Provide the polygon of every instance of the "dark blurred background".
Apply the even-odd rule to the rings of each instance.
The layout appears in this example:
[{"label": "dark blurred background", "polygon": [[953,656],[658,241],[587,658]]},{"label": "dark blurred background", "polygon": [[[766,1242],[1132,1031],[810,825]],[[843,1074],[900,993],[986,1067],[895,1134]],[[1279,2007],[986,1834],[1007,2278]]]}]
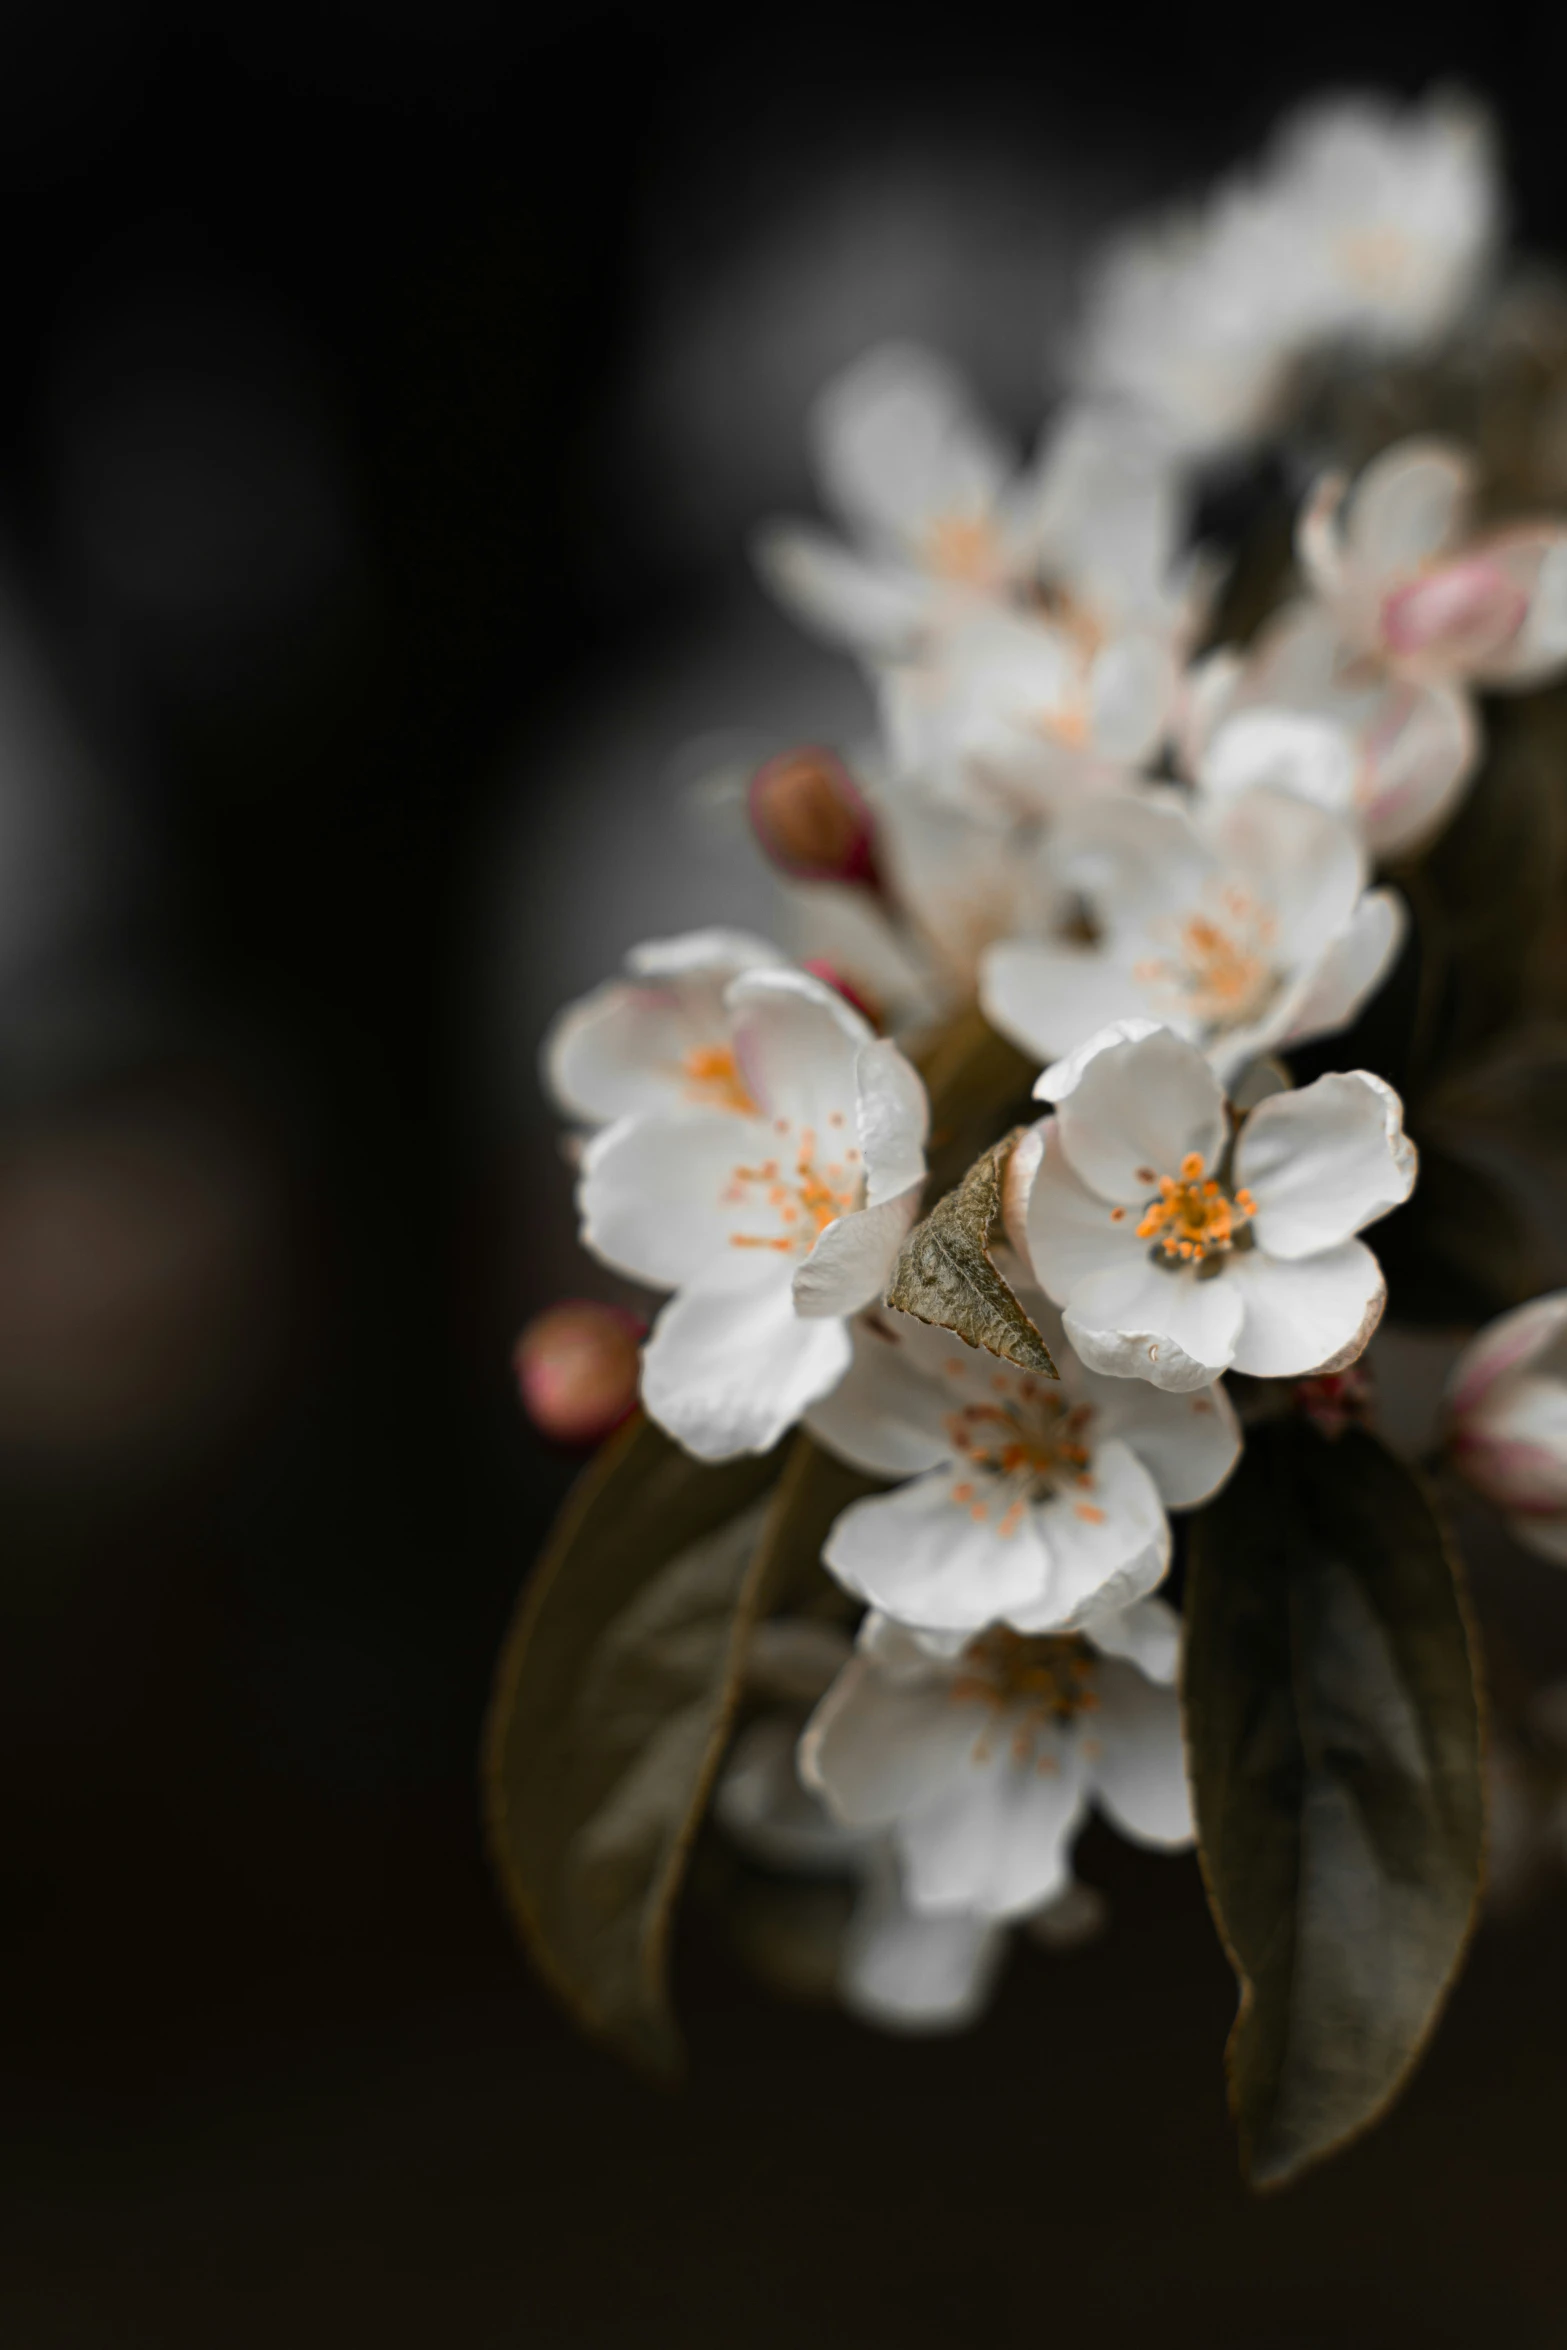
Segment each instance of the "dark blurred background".
[{"label": "dark blurred background", "polygon": [[888,331],[945,343],[1019,435],[1032,431],[1087,244],[1106,223],[1253,147],[1279,106],[1320,86],[1462,78],[1498,104],[1524,242],[1567,248],[1560,12],[1498,7],[1450,20],[1347,6],[1148,15],[840,3],[713,18],[693,8],[215,4],[191,12],[61,0],[0,15],[6,365],[0,384],[0,2340],[8,2350],[251,2350],[251,2345],[971,2344],[1083,2330],[1105,2346],[1560,2342],[1567,1892],[1483,1936],[1431,2062],[1379,2136],[1282,2202],[1250,2203],[1236,2184],[1218,2060],[1233,2001],[1192,1865],[1084,1847],[1119,1917],[1108,1943],[1068,1960],[1018,1953],[997,2009],[970,2040],[909,2047],[768,1999],[693,1922],[677,1956],[694,2076],[678,2101],[654,2095],[576,2039],[530,1979],[483,1868],[474,1759],[488,1675],[513,1597],[572,1468],[522,1425],[507,1358],[523,1317],[583,1278],[564,1254],[569,1194],[531,1064],[542,1019],[640,936],[701,918],[759,918],[759,876],[686,794],[700,743],[853,725],[857,689],[766,609],[741,552],[757,515],[808,498],[801,412],[820,378]]}]

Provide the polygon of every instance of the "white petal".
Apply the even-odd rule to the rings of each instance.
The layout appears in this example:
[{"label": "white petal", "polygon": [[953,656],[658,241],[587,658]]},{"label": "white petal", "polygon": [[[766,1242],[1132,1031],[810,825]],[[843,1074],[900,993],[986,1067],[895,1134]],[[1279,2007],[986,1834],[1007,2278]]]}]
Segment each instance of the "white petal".
[{"label": "white petal", "polygon": [[1473,461],[1460,449],[1436,440],[1410,438],[1384,451],[1362,472],[1347,511],[1345,533],[1349,558],[1355,570],[1376,583],[1411,573],[1465,537],[1475,472]]},{"label": "white petal", "polygon": [[849,1827],[888,1828],[912,1810],[939,1800],[969,1772],[976,1731],[974,1708],[953,1703],[948,1672],[924,1659],[907,1675],[888,1674],[873,1655],[856,1654],[813,1714],[799,1745],[799,1771],[804,1784],[824,1797],[836,1818]]},{"label": "white petal", "polygon": [[826,495],[849,521],[877,536],[919,547],[930,525],[944,519],[985,518],[995,505],[1013,468],[1008,455],[979,419],[963,378],[938,354],[913,344],[887,344],[871,350],[831,383],[819,397],[810,420],[814,452]]},{"label": "white petal", "polygon": [[1458,805],[1479,764],[1483,747],[1478,719],[1469,696],[1461,687],[1431,683],[1389,686],[1375,717],[1367,723],[1362,739],[1371,777],[1361,813],[1369,849],[1383,860],[1410,855],[1440,831]]},{"label": "white petal", "polygon": [[1087,1366],[1110,1377],[1139,1378],[1177,1394],[1208,1388],[1233,1359],[1243,1308],[1228,1262],[1219,1277],[1200,1281],[1189,1267],[1174,1272],[1151,1262],[1141,1250],[1111,1270],[1100,1272],[1075,1285],[1063,1316],[1068,1337]]},{"label": "white petal", "polygon": [[1482,683],[1514,690],[1532,689],[1567,664],[1567,531],[1556,525],[1543,525],[1499,535],[1476,551],[1490,557],[1527,588],[1529,602],[1524,620],[1513,639],[1499,654],[1480,665],[1476,673]]},{"label": "white petal", "polygon": [[1417,1153],[1403,1131],[1401,1098],[1383,1080],[1365,1071],[1326,1075],[1303,1089],[1271,1097],[1249,1115],[1236,1147],[1236,1184],[1249,1190],[1257,1204],[1252,1227],[1260,1249],[1273,1257],[1300,1258],[1337,1244],[1410,1197],[1417,1173]]},{"label": "white petal", "polygon": [[741,1848],[768,1866],[830,1875],[851,1873],[866,1848],[866,1833],[848,1829],[831,1817],[818,1797],[804,1789],[797,1772],[798,1717],[790,1711],[761,1714],[744,1727],[727,1758],[714,1794],[713,1812],[723,1829]]},{"label": "white petal", "polygon": [[903,1817],[897,1830],[910,1904],[925,1911],[972,1910],[996,1917],[1021,1917],[1054,1896],[1069,1878],[1069,1843],[1081,1817],[1084,1767],[1077,1738],[1040,1733],[1036,1746],[1014,1757],[1011,1729],[1005,1714],[991,1721],[979,1708],[951,1706],[968,1727],[975,1745],[942,1800]]},{"label": "white petal", "polygon": [[731,983],[726,996],[733,1018],[736,1061],[748,1088],[766,1116],[816,1130],[823,1139],[833,1116],[847,1127],[857,1112],[856,1062],[860,1048],[872,1039],[866,1022],[836,991],[805,972],[784,969],[747,972]]},{"label": "white petal", "polygon": [[867,1202],[872,1208],[922,1182],[926,1171],[924,1149],[930,1119],[926,1089],[917,1071],[890,1038],[863,1045],[856,1060],[857,1125],[867,1176]]},{"label": "white petal", "polygon": [[848,1316],[880,1301],[902,1244],[918,1215],[922,1183],[918,1181],[907,1191],[876,1206],[845,1214],[826,1226],[793,1276],[795,1310],[804,1317]]},{"label": "white petal", "polygon": [[748,969],[783,966],[787,960],[777,946],[748,932],[715,927],[664,939],[642,942],[627,952],[626,969],[639,978],[667,984],[694,979],[722,983]]},{"label": "white petal", "polygon": [[1094,660],[1089,680],[1091,742],[1104,757],[1135,767],[1153,756],[1167,732],[1174,711],[1177,683],[1176,665],[1169,646],[1153,635],[1130,634],[1113,639]]},{"label": "white petal", "polygon": [[1288,1028],[1279,1042],[1286,1045],[1337,1033],[1349,1025],[1391,968],[1401,948],[1407,929],[1407,914],[1403,899],[1396,891],[1381,889],[1365,893],[1349,922],[1332,941],[1311,974],[1309,982],[1293,1000]]},{"label": "white petal", "polygon": [[1201,757],[1200,780],[1204,791],[1221,801],[1258,787],[1280,790],[1322,808],[1346,813],[1354,810],[1360,761],[1355,744],[1342,725],[1329,716],[1266,705],[1238,710],[1217,728]]},{"label": "white petal", "polygon": [[688,1106],[722,1107],[690,1072],[687,1059],[694,1049],[727,1050],[730,1021],[723,1003],[724,986],[741,970],[782,961],[778,949],[745,933],[715,929],[643,944],[626,957],[635,982],[611,981],[559,1014],[545,1039],[541,1054],[547,1086],[568,1114],[597,1121]]},{"label": "white petal", "polygon": [[916,1475],[951,1457],[953,1447],[945,1425],[945,1396],[881,1317],[860,1318],[852,1325],[853,1359],[843,1381],[804,1415],[807,1431],[841,1458],[871,1474],[892,1477]]},{"label": "white petal", "polygon": [[1233,1346],[1233,1368],[1255,1377],[1291,1377],[1343,1367],[1358,1357],[1377,1325],[1385,1299],[1385,1286],[1376,1258],[1363,1242],[1352,1239],[1320,1253],[1294,1260],[1271,1258],[1261,1250],[1236,1253],[1223,1278],[1242,1301],[1245,1316]]},{"label": "white petal", "polygon": [[751,539],[752,560],[763,583],[799,624],[828,643],[865,655],[888,658],[908,651],[931,616],[935,589],[930,579],[893,561],[871,561],[847,549],[826,534],[808,526],[783,522],[765,526]]},{"label": "white petal", "polygon": [[847,1330],[840,1320],[802,1320],[794,1311],[786,1264],[743,1278],[733,1270],[684,1289],[661,1310],[644,1354],[642,1393],[647,1412],[698,1458],[717,1461],[748,1452],[764,1453],[845,1373],[852,1353]]},{"label": "white petal", "polygon": [[746,1222],[743,1203],[728,1199],[737,1168],[766,1154],[769,1130],[734,1114],[703,1112],[685,1116],[624,1118],[594,1137],[584,1153],[578,1197],[583,1243],[607,1263],[639,1279],[670,1288],[701,1275],[727,1254],[732,1233]]},{"label": "white petal", "polygon": [[1136,1842],[1163,1848],[1181,1848],[1193,1841],[1194,1829],[1181,1735],[1179,1706],[1173,1691],[1151,1683],[1132,1666],[1107,1661],[1098,1678],[1099,1707],[1085,1731],[1100,1747],[1091,1765],[1093,1795],[1121,1832]]},{"label": "white petal", "polygon": [[1081,1629],[1092,1646],[1104,1656],[1123,1659],[1134,1665],[1146,1679],[1164,1685],[1173,1685],[1179,1664],[1181,1620],[1166,1600],[1153,1594],[1126,1608],[1087,1618]]},{"label": "white petal", "polygon": [[1073,1091],[1095,1059],[1114,1046],[1143,1039],[1156,1033],[1165,1023],[1142,1014],[1125,1016],[1107,1025],[1043,1071],[1033,1087],[1034,1098],[1059,1103]]},{"label": "white petal", "polygon": [[1239,1456],[1243,1440],[1234,1410],[1222,1383],[1183,1393],[1170,1393],[1141,1379],[1108,1379],[1088,1373],[1082,1386],[1095,1411],[1094,1429],[1101,1440],[1112,1435],[1129,1445],[1150,1473],[1167,1508],[1191,1508],[1206,1500],[1226,1481]]},{"label": "white petal", "polygon": [[1257,787],[1213,811],[1207,828],[1230,873],[1272,917],[1271,955],[1278,969],[1288,972],[1315,958],[1349,921],[1367,879],[1367,860],[1353,824],[1340,814],[1284,792]]},{"label": "white petal", "polygon": [[975,2020],[986,2005],[1007,1949],[1006,1928],[976,1913],[922,1914],[911,1909],[903,1898],[895,1863],[873,1871],[851,1918],[840,1963],[839,1992],[845,2008],[867,2021],[890,2031],[917,2034],[962,2030]]},{"label": "white petal", "polygon": [[1075,1174],[1104,1199],[1129,1206],[1145,1202],[1156,1187],[1157,1176],[1175,1174],[1188,1153],[1197,1155],[1207,1167],[1216,1162],[1225,1133],[1224,1096],[1212,1071],[1196,1048],[1165,1027],[1143,1037],[1109,1045],[1092,1059],[1058,1107],[1057,1120],[1062,1149]]},{"label": "white petal", "polygon": [[1449,1411],[1460,1420],[1476,1409],[1498,1379],[1536,1363],[1567,1329],[1567,1289],[1540,1297],[1493,1320],[1460,1356],[1449,1378],[1447,1396]]},{"label": "white petal", "polygon": [[[971,1633],[1040,1601],[1052,1568],[1030,1513],[1025,1511],[1004,1534],[1005,1501],[986,1507],[988,1480],[977,1478],[962,1463],[928,1472],[893,1492],[854,1503],[836,1519],[823,1550],[823,1561],[844,1587],[907,1626]],[[980,1495],[973,1503],[954,1498],[955,1485]]]},{"label": "white petal", "polygon": [[1502,1507],[1527,1513],[1567,1511],[1567,1385],[1560,1378],[1516,1371],[1494,1386],[1457,1433],[1457,1458],[1466,1475]]},{"label": "white petal", "polygon": [[1028,1248],[1027,1221],[1033,1186],[1043,1160],[1047,1127],[1053,1122],[1042,1119],[1021,1131],[1007,1159],[1002,1186],[1002,1218],[1008,1244],[1020,1261],[1027,1276],[1035,1279]]},{"label": "white petal", "polygon": [[1080,1181],[1067,1162],[1061,1144],[1058,1119],[1043,1121],[1039,1162],[1030,1185],[1025,1214],[1026,1254],[1040,1285],[1057,1304],[1064,1304],[1079,1281],[1129,1261],[1145,1261],[1145,1244],[1136,1238],[1134,1213],[1124,1208],[1119,1214]]},{"label": "white petal", "polygon": [[1066,948],[1025,940],[1007,940],[988,948],[980,965],[980,1005],[988,1021],[1024,1051],[1047,1061],[1070,1051],[1112,1023],[1143,1013],[1149,991],[1109,955],[1093,948]]},{"label": "white petal", "polygon": [[1063,1491],[1036,1505],[1031,1515],[1048,1563],[1044,1588],[1036,1602],[1008,1611],[1006,1619],[1022,1631],[1043,1632],[1076,1628],[1097,1613],[1132,1605],[1161,1581],[1169,1566],[1171,1532],[1153,1479],[1127,1446],[1112,1440],[1094,1446],[1089,1484]]}]

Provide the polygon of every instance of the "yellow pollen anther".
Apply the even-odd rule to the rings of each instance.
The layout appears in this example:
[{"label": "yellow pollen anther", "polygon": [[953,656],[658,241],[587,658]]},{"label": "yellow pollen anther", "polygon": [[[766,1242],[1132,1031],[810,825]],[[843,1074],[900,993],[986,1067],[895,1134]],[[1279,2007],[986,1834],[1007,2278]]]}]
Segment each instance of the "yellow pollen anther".
[{"label": "yellow pollen anther", "polygon": [[1256,1211],[1254,1199],[1245,1187],[1228,1197],[1215,1179],[1205,1177],[1201,1155],[1191,1152],[1182,1159],[1179,1177],[1158,1177],[1159,1196],[1149,1204],[1135,1231],[1139,1239],[1155,1239],[1167,1260],[1198,1265],[1216,1254],[1233,1249],[1240,1232]]},{"label": "yellow pollen anther", "polygon": [[744,1115],[756,1116],[757,1107],[739,1071],[733,1051],[725,1046],[698,1046],[687,1052],[681,1065],[688,1097]]},{"label": "yellow pollen anther", "polygon": [[1033,1733],[1048,1723],[1064,1723],[1096,1708],[1099,1699],[1094,1685],[1097,1661],[1085,1642],[1073,1635],[1025,1635],[999,1625],[983,1633],[965,1649],[949,1691],[953,1702],[979,1702],[994,1714],[1021,1708],[1024,1717],[1013,1732],[1015,1759],[1024,1759]]}]

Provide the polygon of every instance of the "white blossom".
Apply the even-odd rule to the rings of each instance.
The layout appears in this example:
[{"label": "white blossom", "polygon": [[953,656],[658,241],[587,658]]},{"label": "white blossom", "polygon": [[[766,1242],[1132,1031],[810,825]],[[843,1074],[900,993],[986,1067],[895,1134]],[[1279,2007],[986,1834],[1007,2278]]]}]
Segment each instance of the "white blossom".
[{"label": "white blossom", "polygon": [[1077,386],[1090,398],[1120,400],[1192,459],[1247,442],[1278,423],[1297,361],[1313,347],[1347,340],[1380,352],[1420,348],[1449,330],[1480,285],[1497,244],[1501,207],[1492,141],[1485,118],[1472,105],[1444,96],[1401,111],[1368,95],[1312,104],[1282,125],[1261,164],[1222,181],[1203,202],[1131,231],[1102,258],[1091,291],[1073,371]]},{"label": "white blossom", "polygon": [[1471,523],[1476,467],[1465,451],[1436,440],[1411,438],[1381,452],[1351,489],[1343,476],[1327,476],[1303,510],[1298,537],[1301,559],[1312,588],[1330,614],[1343,645],[1393,677],[1418,685],[1475,683],[1490,689],[1532,689],[1567,665],[1567,525],[1540,518],[1475,537]]},{"label": "white blossom", "polygon": [[1106,1376],[1144,1379],[1177,1393],[1206,1387],[1227,1368],[1266,1378],[1337,1370],[1358,1357],[1380,1318],[1386,1288],[1375,1256],[1355,1234],[1410,1196],[1416,1174],[1416,1150],[1403,1134],[1400,1098],[1382,1079],[1363,1071],[1325,1076],[1299,1091],[1276,1093],[1239,1118],[1199,1050],[1168,1028],[1135,1019],[1109,1028],[1042,1076],[1035,1092],[1058,1107],[1034,1132],[1032,1181],[1022,1214],[1031,1264],[1042,1287],[1064,1310],[1065,1331],[1080,1358]]},{"label": "white blossom", "polygon": [[546,1034],[541,1054],[546,1085],[567,1116],[597,1125],[631,1114],[691,1108],[752,1113],[753,1106],[736,1069],[731,1014],[724,997],[731,980],[746,970],[780,965],[786,959],[775,946],[741,932],[712,929],[643,944],[626,955],[627,978],[606,982],[559,1014]]},{"label": "white blossom", "polygon": [[724,998],[743,1106],[626,1116],[595,1136],[585,1151],[579,1197],[585,1244],[615,1269],[676,1293],[658,1315],[643,1360],[643,1400],[648,1412],[699,1458],[716,1459],[766,1449],[846,1370],[852,1350],[845,1319],[879,1295],[917,1209],[924,1176],[925,1094],[917,1074],[890,1040],[875,1040],[866,1022],[835,991],[801,971],[756,968],[731,981]]},{"label": "white blossom", "polygon": [[891,1618],[924,1631],[970,1634],[998,1621],[1029,1632],[1100,1626],[1161,1582],[1171,1557],[1167,1508],[1195,1507],[1223,1484],[1240,1453],[1240,1432],[1222,1387],[1173,1396],[1138,1381],[1100,1378],[1079,1363],[1064,1341],[1059,1317],[1007,1251],[997,1251],[998,1265],[1045,1338],[1062,1378],[1052,1382],[905,1316],[868,1314],[854,1327],[854,1362],[841,1384],[806,1416],[811,1433],[845,1460],[875,1475],[910,1480],[844,1510],[828,1535],[823,1561],[846,1588]]},{"label": "white blossom", "polygon": [[847,1827],[889,1833],[901,1860],[903,1897],[914,1911],[939,1916],[1022,1918],[1067,1891],[1072,1840],[1093,1802],[1133,1841],[1171,1850],[1190,1843],[1192,1827],[1175,1694],[1176,1624],[1170,1610],[1154,1598],[1131,1610],[1118,1655],[1107,1656],[1079,1637],[1029,1636],[998,1626],[945,1651],[873,1611],[861,1627],[856,1653],[814,1714],[801,1744],[800,1773]]},{"label": "white blossom", "polygon": [[991,947],[983,958],[980,1001],[992,1024],[1043,1061],[1066,1055],[1112,1021],[1142,1015],[1161,1021],[1202,1048],[1221,1076],[1231,1077],[1256,1056],[1346,1027],[1392,963],[1405,930],[1402,902],[1390,891],[1367,892],[1367,854],[1347,819],[1291,795],[1262,789],[1192,806],[1174,789],[1106,797],[1063,819],[1050,844],[1059,875],[1075,884],[1089,938],[1008,939]]},{"label": "white blossom", "polygon": [[1447,1418],[1453,1460],[1465,1477],[1502,1509],[1517,1541],[1540,1555],[1567,1566],[1567,1290],[1544,1296],[1495,1320],[1470,1344],[1455,1366],[1448,1385]]}]

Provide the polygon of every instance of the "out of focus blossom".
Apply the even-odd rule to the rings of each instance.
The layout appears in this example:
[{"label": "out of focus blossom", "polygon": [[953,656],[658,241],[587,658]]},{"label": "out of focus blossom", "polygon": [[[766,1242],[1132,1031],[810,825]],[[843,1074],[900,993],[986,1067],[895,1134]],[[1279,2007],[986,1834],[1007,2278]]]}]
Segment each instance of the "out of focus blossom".
[{"label": "out of focus blossom", "polygon": [[1567,665],[1567,525],[1553,520],[1526,521],[1480,537],[1471,535],[1476,468],[1468,454],[1438,440],[1398,442],[1369,464],[1351,490],[1343,476],[1330,476],[1318,487],[1301,518],[1300,556],[1313,590],[1331,615],[1349,659],[1358,653],[1393,676],[1417,685],[1474,683],[1492,690],[1533,688]]},{"label": "out of focus blossom", "polygon": [[699,1458],[716,1459],[767,1449],[847,1368],[852,1348],[845,1319],[880,1295],[917,1209],[925,1172],[926,1098],[919,1077],[890,1040],[879,1040],[840,994],[799,970],[753,969],[732,980],[723,998],[744,1105],[685,1107],[624,1117],[592,1139],[585,1154],[579,1198],[586,1246],[620,1272],[678,1292],[660,1312],[644,1357],[643,1400],[653,1417]]},{"label": "out of focus blossom", "polygon": [[1462,1474],[1504,1512],[1510,1530],[1525,1548],[1567,1566],[1567,1290],[1538,1298],[1491,1323],[1460,1356],[1449,1381],[1447,1410],[1451,1457]]},{"label": "out of focus blossom", "polygon": [[1401,1101],[1383,1080],[1365,1071],[1325,1076],[1299,1091],[1274,1094],[1238,1120],[1199,1050],[1168,1028],[1129,1020],[1112,1027],[1041,1077],[1035,1092],[1058,1106],[1047,1122],[1023,1217],[1029,1255],[1039,1284],[1064,1310],[1065,1334],[1091,1369],[1183,1392],[1206,1388],[1227,1368],[1267,1378],[1331,1372],[1358,1358],[1382,1314],[1386,1285],[1373,1252],[1354,1235],[1410,1196],[1417,1154],[1403,1133]]},{"label": "out of focus blossom", "polygon": [[1492,136],[1484,115],[1469,103],[1443,95],[1403,109],[1366,95],[1312,104],[1283,125],[1260,164],[1219,184],[1205,202],[1127,235],[1100,262],[1081,331],[1074,377],[1085,396],[1122,402],[1186,457],[1200,459],[1254,439],[1279,419],[1296,363],[1315,347],[1347,342],[1385,353],[1427,347],[1454,325],[1482,282],[1499,240],[1501,204]]},{"label": "out of focus blossom", "polygon": [[1091,1639],[1028,1636],[997,1626],[949,1653],[874,1612],[861,1627],[856,1653],[814,1714],[801,1745],[801,1774],[845,1825],[890,1834],[901,1862],[904,1898],[919,1913],[1021,1919],[1069,1888],[1071,1844],[1092,1803],[1135,1842],[1173,1850],[1189,1844],[1193,1833],[1173,1679],[1176,1660],[1174,1620],[1159,1602],[1141,1604],[1168,1619],[1167,1634],[1142,1666],[1098,1652]]},{"label": "out of focus blossom", "polygon": [[541,1056],[546,1082],[557,1103],[569,1116],[597,1124],[635,1113],[688,1109],[754,1115],[754,1105],[735,1061],[731,1017],[724,998],[730,981],[744,971],[781,964],[785,959],[776,947],[740,932],[713,929],[640,945],[627,956],[627,979],[607,982],[557,1016],[545,1037]]},{"label": "out of focus blossom", "polygon": [[869,804],[843,762],[829,751],[808,747],[785,752],[766,762],[752,778],[747,799],[752,829],[766,854],[783,873],[801,879],[874,887],[877,880],[874,824]]},{"label": "out of focus blossom", "polygon": [[922,1630],[973,1633],[999,1620],[1023,1632],[1090,1628],[1111,1644],[1125,1609],[1161,1582],[1171,1557],[1167,1507],[1194,1507],[1221,1486],[1240,1454],[1240,1432],[1221,1386],[1178,1397],[1136,1381],[1099,1378],[1080,1364],[1064,1342],[1059,1316],[1004,1250],[997,1261],[1049,1346],[1062,1377],[1049,1381],[904,1316],[867,1317],[855,1326],[855,1362],[841,1384],[806,1416],[811,1433],[839,1455],[872,1475],[909,1480],[846,1509],[827,1537],[823,1561],[848,1590],[899,1621]]},{"label": "out of focus blossom", "polygon": [[1259,786],[1290,793],[1355,821],[1374,860],[1413,854],[1437,834],[1454,812],[1479,763],[1482,736],[1467,691],[1445,679],[1396,675],[1346,645],[1327,606],[1298,599],[1268,621],[1245,657],[1227,650],[1214,653],[1188,679],[1181,732],[1185,766],[1204,796],[1222,802]]},{"label": "out of focus blossom", "polygon": [[636,1403],[640,1348],[645,1326],[638,1317],[621,1308],[591,1300],[573,1300],[551,1307],[528,1322],[515,1347],[514,1366],[522,1404],[539,1431],[559,1444],[593,1446],[629,1416]]},{"label": "out of focus blossom", "polygon": [[1258,789],[1191,808],[1183,795],[1158,788],[1097,799],[1059,825],[1052,844],[1060,873],[1075,880],[1088,938],[1009,939],[991,947],[982,960],[981,1003],[994,1025],[1044,1062],[1068,1053],[1112,1021],[1142,1015],[1161,1021],[1199,1046],[1224,1078],[1265,1052],[1346,1027],[1387,970],[1403,937],[1403,904],[1389,891],[1366,892],[1367,857],[1352,825],[1339,815],[1284,793]]}]

